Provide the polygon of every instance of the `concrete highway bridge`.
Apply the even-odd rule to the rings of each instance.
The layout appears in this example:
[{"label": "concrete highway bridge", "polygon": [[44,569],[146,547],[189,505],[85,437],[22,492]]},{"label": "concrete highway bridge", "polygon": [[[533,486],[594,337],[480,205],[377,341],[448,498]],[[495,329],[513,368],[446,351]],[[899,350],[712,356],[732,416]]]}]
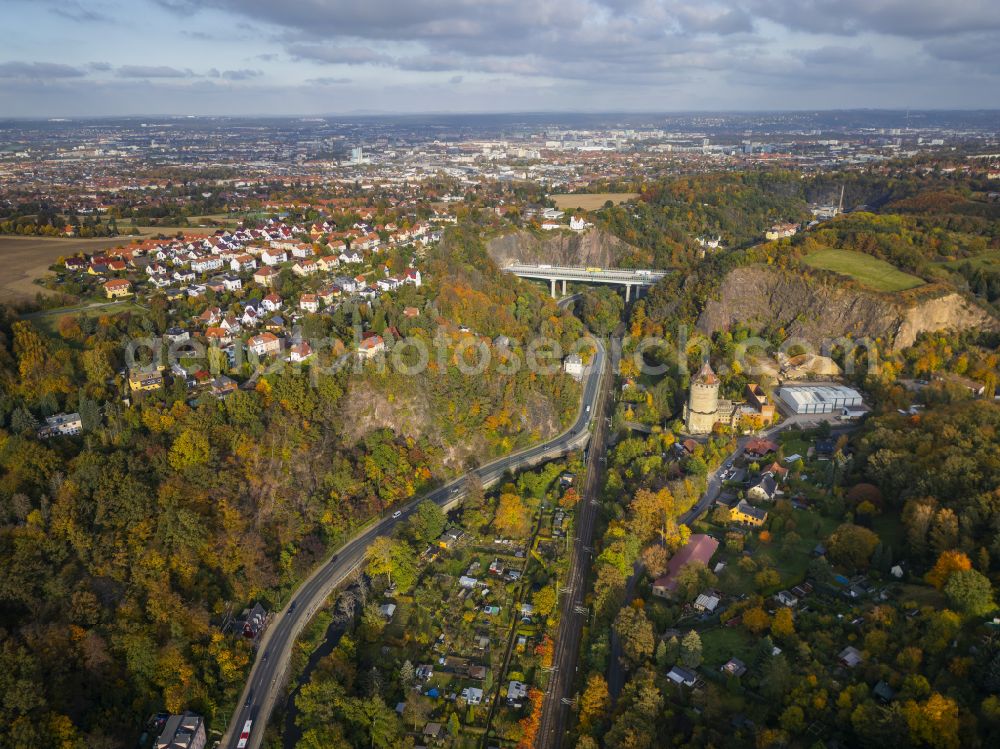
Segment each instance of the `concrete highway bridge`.
[{"label": "concrete highway bridge", "polygon": [[552,297],[557,297],[557,281],[562,282],[562,295],[567,293],[567,282],[571,281],[589,283],[600,283],[624,286],[626,302],[630,301],[633,287],[639,288],[652,286],[667,275],[670,271],[641,269],[622,269],[534,264],[513,263],[502,269],[522,278],[548,280],[550,284]]}]

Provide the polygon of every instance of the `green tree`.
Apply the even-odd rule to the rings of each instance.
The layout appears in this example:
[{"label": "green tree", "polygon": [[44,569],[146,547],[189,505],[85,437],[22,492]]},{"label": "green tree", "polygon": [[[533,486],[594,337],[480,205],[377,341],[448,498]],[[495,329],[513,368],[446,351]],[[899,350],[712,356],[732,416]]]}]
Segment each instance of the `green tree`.
[{"label": "green tree", "polygon": [[879,542],[878,536],[869,529],[849,523],[845,523],[838,527],[827,541],[828,554],[836,563],[853,570],[866,568],[873,553]]},{"label": "green tree", "polygon": [[944,587],[944,593],[954,605],[968,615],[981,616],[988,614],[996,609],[990,580],[976,570],[969,569],[953,572]]},{"label": "green tree", "polygon": [[430,500],[424,500],[418,504],[408,521],[408,530],[411,537],[418,543],[426,543],[439,537],[445,528],[446,520],[445,514],[437,504]]},{"label": "green tree", "polygon": [[696,668],[702,664],[702,642],[700,637],[696,631],[690,630],[682,639],[680,643],[680,662],[685,666],[689,668]]}]

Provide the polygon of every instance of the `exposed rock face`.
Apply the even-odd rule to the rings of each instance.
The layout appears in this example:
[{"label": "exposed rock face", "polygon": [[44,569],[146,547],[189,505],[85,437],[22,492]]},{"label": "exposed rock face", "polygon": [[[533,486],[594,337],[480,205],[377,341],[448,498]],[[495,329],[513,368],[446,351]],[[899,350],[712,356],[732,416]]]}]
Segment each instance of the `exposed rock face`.
[{"label": "exposed rock face", "polygon": [[818,350],[824,340],[842,337],[880,339],[895,350],[910,346],[920,332],[941,330],[996,329],[999,322],[984,310],[956,293],[940,287],[925,287],[916,293],[884,294],[844,285],[835,281],[769,267],[752,266],[733,269],[723,280],[716,298],[709,300],[698,321],[698,329],[707,334],[726,328],[735,323],[746,323],[758,327],[783,327],[790,336],[810,341]]},{"label": "exposed rock face", "polygon": [[560,265],[607,267],[617,266],[626,258],[635,263],[650,263],[653,259],[648,254],[599,229],[593,228],[580,233],[553,232],[541,237],[527,231],[521,231],[494,238],[488,242],[487,249],[491,257],[502,267],[514,261]]}]

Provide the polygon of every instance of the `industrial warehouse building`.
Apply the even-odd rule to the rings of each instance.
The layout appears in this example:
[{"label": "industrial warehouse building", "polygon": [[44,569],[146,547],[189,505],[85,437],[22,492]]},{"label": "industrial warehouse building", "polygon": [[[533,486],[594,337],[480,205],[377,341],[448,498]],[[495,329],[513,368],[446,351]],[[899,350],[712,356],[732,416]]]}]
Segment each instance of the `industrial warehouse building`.
[{"label": "industrial warehouse building", "polygon": [[846,408],[858,407],[862,405],[862,396],[854,389],[840,385],[803,385],[799,386],[784,386],[779,389],[779,398],[794,414],[821,414],[837,412],[842,412]]}]

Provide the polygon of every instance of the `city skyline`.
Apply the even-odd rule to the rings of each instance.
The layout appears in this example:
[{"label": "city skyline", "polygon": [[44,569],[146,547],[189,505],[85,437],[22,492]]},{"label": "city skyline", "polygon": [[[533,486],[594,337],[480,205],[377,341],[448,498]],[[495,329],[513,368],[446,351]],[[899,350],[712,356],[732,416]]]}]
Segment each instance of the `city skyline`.
[{"label": "city skyline", "polygon": [[379,0],[360,6],[338,0],[290,0],[277,7],[259,0],[156,0],[73,2],[2,0],[21,33],[9,40],[0,62],[0,112],[9,117],[51,117],[146,114],[215,115],[506,112],[533,111],[749,111],[860,108],[987,109],[998,105],[983,93],[1000,89],[1000,8],[981,0],[947,4],[939,0],[863,2],[736,0],[702,3],[667,0],[575,0],[569,3],[508,1],[488,5],[421,0],[403,5]]}]

